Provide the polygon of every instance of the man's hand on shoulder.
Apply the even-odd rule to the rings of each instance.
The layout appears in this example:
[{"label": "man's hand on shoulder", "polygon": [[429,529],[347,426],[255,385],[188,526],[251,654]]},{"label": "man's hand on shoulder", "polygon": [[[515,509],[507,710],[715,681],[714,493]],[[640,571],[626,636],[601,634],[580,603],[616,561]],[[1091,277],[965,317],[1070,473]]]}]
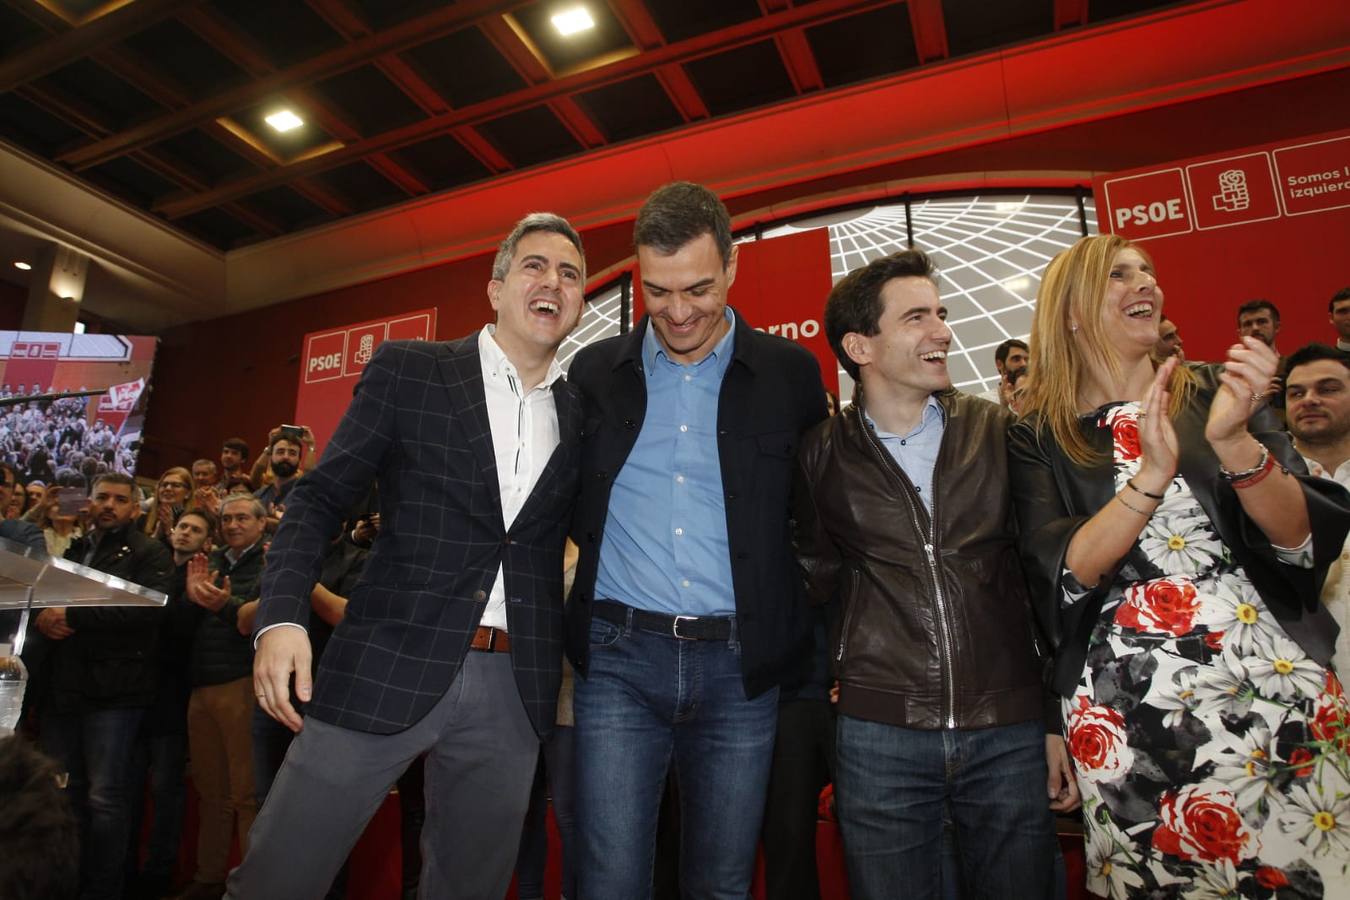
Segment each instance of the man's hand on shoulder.
[{"label": "man's hand on shoulder", "polygon": [[268,629],[258,637],[254,662],[254,687],[258,704],[268,715],[297,733],[303,728],[303,719],[290,703],[290,676],[295,675],[296,696],[303,702],[308,702],[311,696],[311,649],[307,632],[301,627],[285,624]]}]

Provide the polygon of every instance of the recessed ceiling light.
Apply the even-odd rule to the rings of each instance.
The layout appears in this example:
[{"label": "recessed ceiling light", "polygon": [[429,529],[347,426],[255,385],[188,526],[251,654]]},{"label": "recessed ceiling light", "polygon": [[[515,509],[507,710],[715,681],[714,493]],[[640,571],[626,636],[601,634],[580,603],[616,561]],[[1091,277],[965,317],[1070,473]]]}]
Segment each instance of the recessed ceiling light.
[{"label": "recessed ceiling light", "polygon": [[18,269],[26,271],[31,270],[32,266],[28,262],[22,261],[15,261],[14,266]]},{"label": "recessed ceiling light", "polygon": [[278,132],[285,133],[303,125],[304,121],[289,109],[283,109],[266,116],[265,121]]},{"label": "recessed ceiling light", "polygon": [[551,22],[562,36],[569,36],[593,28],[595,23],[587,9],[583,6],[578,6],[551,16]]}]

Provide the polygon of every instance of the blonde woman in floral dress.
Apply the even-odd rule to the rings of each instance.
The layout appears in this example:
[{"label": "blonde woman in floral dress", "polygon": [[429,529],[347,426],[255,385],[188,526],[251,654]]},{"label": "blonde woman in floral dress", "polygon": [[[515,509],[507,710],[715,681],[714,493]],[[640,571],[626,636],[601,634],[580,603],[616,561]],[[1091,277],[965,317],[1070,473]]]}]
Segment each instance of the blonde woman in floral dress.
[{"label": "blonde woman in floral dress", "polygon": [[1254,339],[1230,347],[1224,367],[1151,361],[1163,299],[1147,255],[1118,236],[1086,237],[1049,264],[1037,303],[1023,413],[1010,441],[1012,487],[1022,527],[1022,551],[1040,620],[1055,649],[1054,687],[1063,698],[1064,727],[1083,797],[1089,891],[1105,898],[1350,898],[1350,730],[1345,693],[1329,666],[1337,626],[1317,598],[1328,564],[1338,555],[1350,521],[1350,499],[1340,486],[1311,478],[1263,403],[1278,358]]}]

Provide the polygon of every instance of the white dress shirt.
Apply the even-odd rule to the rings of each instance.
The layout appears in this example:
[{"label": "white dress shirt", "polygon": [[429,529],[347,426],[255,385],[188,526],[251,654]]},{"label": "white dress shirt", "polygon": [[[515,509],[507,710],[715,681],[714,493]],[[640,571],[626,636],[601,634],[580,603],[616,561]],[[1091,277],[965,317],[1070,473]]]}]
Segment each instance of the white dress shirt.
[{"label": "white dress shirt", "polygon": [[[504,526],[509,530],[559,442],[559,429],[556,406],[551,392],[552,384],[564,374],[555,357],[539,385],[525,392],[516,368],[494,340],[495,327],[489,324],[479,334],[479,352],[495,457]],[[499,566],[480,625],[506,630],[507,625],[503,568]]]},{"label": "white dress shirt", "polygon": [[[1348,538],[1339,557],[1329,568],[1321,595],[1322,602],[1341,626],[1332,663],[1343,683],[1350,681],[1350,538]],[[1350,460],[1341,463],[1333,473],[1329,471],[1314,459],[1305,456],[1304,460],[1311,474],[1333,480],[1350,490]]]}]

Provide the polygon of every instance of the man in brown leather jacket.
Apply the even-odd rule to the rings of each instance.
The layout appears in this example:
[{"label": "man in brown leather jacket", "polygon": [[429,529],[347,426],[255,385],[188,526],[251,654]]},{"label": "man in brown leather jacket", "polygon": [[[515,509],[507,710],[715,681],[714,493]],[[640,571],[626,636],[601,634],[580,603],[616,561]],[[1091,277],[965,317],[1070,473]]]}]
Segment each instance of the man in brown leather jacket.
[{"label": "man in brown leather jacket", "polygon": [[825,307],[825,331],[840,362],[859,385],[852,406],[809,433],[799,454],[798,551],[817,603],[837,604],[831,656],[840,687],[836,799],[853,897],[942,897],[941,848],[944,807],[952,811],[962,892],[970,896],[1036,898],[1055,896],[1053,810],[1076,806],[1077,792],[1057,725],[1046,735],[1045,698],[1026,589],[1014,542],[1016,528],[1008,490],[1005,445],[1012,414],[997,405],[953,390],[945,356],[952,339],[929,257],[909,249],[872,262],[835,285]]}]

